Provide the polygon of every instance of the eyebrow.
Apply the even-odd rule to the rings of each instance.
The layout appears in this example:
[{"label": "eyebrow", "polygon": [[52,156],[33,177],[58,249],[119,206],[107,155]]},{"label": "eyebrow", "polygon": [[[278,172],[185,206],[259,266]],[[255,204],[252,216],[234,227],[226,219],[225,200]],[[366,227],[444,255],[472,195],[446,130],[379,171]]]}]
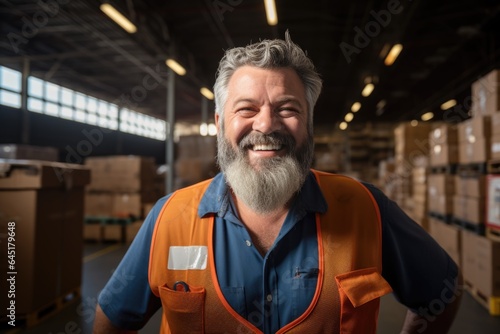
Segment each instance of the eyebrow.
[{"label": "eyebrow", "polygon": [[[304,107],[298,99],[294,97],[289,96],[285,96],[273,102],[273,104],[275,104],[282,105],[288,103],[292,103],[298,105],[299,107],[304,108]],[[237,104],[246,102],[253,103],[258,103],[258,101],[254,99],[248,98],[242,98],[234,101],[232,105],[232,107],[236,106]]]}]

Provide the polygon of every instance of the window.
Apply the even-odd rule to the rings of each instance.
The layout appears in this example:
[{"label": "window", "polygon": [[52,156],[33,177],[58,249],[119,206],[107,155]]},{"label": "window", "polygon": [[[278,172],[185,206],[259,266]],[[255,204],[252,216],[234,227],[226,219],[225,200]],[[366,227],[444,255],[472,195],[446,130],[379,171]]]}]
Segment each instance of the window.
[{"label": "window", "polygon": [[21,93],[20,95],[22,84],[22,76],[20,72],[11,69],[6,67],[0,66],[0,104],[3,105],[15,108],[21,108]]}]

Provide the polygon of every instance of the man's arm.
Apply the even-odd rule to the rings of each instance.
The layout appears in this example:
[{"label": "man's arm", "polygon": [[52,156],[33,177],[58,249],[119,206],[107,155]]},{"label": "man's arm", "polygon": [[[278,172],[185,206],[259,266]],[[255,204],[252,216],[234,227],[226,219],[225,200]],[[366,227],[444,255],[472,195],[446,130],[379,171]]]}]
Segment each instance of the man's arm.
[{"label": "man's arm", "polygon": [[[463,291],[463,281],[461,273],[459,272],[456,286],[452,294],[448,291],[444,290],[439,300],[432,301],[427,309],[421,309],[422,316],[410,310],[407,313],[401,334],[427,333],[428,334],[439,334],[448,333],[448,332],[459,309],[460,304]],[[434,310],[435,314],[431,311]]]},{"label": "man's arm", "polygon": [[137,331],[133,331],[123,330],[118,328],[113,325],[109,319],[105,314],[101,308],[99,304],[97,305],[94,324],[93,329],[93,334],[131,334],[138,333]]}]

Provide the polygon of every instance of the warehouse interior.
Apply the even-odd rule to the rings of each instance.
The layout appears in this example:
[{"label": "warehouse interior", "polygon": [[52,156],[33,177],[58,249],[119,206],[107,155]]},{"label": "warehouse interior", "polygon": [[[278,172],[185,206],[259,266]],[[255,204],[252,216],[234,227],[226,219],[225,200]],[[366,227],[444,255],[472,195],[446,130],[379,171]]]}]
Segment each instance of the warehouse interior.
[{"label": "warehouse interior", "polygon": [[[10,333],[91,333],[97,295],[113,272],[157,199],[173,191],[217,175],[213,88],[217,68],[225,50],[265,39],[283,38],[288,30],[293,41],[307,51],[323,81],[323,88],[314,112],[314,169],[343,174],[375,184],[436,240],[460,266],[466,283],[461,308],[450,333],[498,333],[500,329],[500,3],[495,0],[393,0],[320,1],[274,0],[275,16],[270,18],[266,0],[37,0],[1,0],[0,9],[0,242],[2,246],[2,280],[9,278],[8,247],[14,234],[17,269],[17,327],[9,325],[8,313],[0,312],[1,330]],[[390,295],[382,298],[378,333],[398,333],[406,310]],[[157,314],[140,333],[158,333],[161,314]],[[119,12],[128,22],[119,24],[109,11]],[[6,311],[8,299],[1,304]]]}]

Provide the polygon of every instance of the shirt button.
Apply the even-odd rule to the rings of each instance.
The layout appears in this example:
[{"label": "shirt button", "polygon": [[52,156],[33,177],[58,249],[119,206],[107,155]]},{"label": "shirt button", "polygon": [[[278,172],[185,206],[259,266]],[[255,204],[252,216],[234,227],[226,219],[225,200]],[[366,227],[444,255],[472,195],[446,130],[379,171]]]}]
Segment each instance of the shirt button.
[{"label": "shirt button", "polygon": [[250,240],[247,240],[245,241],[246,245],[250,247],[252,244]]},{"label": "shirt button", "polygon": [[273,296],[272,298],[272,294],[268,294],[266,297],[267,302],[272,302]]}]

